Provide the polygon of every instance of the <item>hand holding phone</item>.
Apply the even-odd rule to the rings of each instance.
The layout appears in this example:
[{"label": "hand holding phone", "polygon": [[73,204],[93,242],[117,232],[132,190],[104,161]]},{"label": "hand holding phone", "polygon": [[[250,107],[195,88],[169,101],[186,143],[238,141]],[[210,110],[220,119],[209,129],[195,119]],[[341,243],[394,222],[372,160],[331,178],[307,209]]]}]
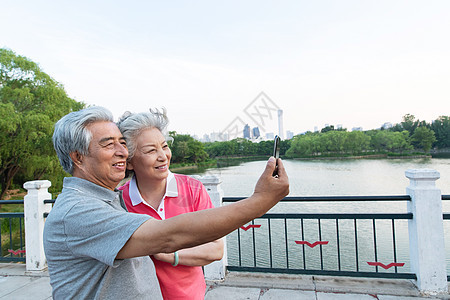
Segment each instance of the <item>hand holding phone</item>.
[{"label": "hand holding phone", "polygon": [[278,161],[280,149],[280,138],[277,134],[274,139],[274,145],[273,156],[275,157],[276,161],[276,167],[273,173],[273,176],[276,177],[278,176]]}]

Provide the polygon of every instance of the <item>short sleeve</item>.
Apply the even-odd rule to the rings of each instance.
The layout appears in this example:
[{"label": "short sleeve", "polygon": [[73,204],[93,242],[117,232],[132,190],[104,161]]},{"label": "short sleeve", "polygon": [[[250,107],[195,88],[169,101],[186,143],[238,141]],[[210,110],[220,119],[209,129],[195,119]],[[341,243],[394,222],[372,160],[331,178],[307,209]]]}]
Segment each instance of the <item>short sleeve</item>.
[{"label": "short sleeve", "polygon": [[67,246],[75,256],[81,256],[90,257],[100,261],[108,265],[113,266],[115,258],[118,253],[136,230],[140,226],[151,217],[145,215],[135,214],[113,208],[109,203],[99,200],[81,201],[75,205],[69,210],[64,219],[64,228]]},{"label": "short sleeve", "polygon": [[209,195],[206,190],[205,186],[199,181],[195,180],[197,192],[197,200],[196,198],[197,205],[197,209],[195,210],[202,210],[211,208],[215,208],[214,207],[211,200]]}]

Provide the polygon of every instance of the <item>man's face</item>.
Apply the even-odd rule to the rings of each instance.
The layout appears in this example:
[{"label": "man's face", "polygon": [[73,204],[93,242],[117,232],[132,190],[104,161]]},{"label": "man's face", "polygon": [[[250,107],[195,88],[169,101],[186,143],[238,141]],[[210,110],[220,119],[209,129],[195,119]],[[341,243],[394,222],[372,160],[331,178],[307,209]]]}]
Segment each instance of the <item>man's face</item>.
[{"label": "man's face", "polygon": [[92,138],[89,147],[88,155],[82,156],[79,163],[75,163],[78,168],[77,172],[73,174],[76,176],[88,180],[103,187],[113,190],[125,176],[126,164],[126,160],[128,156],[128,152],[125,140],[117,126],[113,122],[102,121],[94,122],[86,127],[92,134]]}]

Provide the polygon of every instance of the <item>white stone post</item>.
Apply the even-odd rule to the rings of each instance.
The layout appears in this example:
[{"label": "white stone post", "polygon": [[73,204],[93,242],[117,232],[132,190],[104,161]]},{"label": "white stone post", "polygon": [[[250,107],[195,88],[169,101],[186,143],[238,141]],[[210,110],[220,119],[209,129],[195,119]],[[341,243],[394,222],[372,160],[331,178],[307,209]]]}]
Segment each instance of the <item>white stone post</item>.
[{"label": "white stone post", "polygon": [[411,270],[417,277],[417,285],[419,290],[424,294],[439,294],[448,293],[445,253],[443,222],[442,200],[441,192],[435,185],[435,181],[441,177],[438,171],[429,169],[410,169],[405,172],[406,177],[410,180],[410,185],[405,189],[412,199],[408,204],[408,211],[413,214],[413,219],[408,221]]},{"label": "white stone post", "polygon": [[[209,176],[197,177],[203,184],[207,190],[208,193],[215,208],[222,206],[223,191],[220,186],[221,182],[219,177],[212,175],[207,175]],[[226,237],[222,238],[224,245],[224,253],[223,257],[220,261],[216,261],[208,265],[204,266],[204,274],[206,280],[224,280],[225,276],[227,261],[227,256]]]},{"label": "white stone post", "polygon": [[51,185],[51,182],[47,180],[39,180],[35,181],[25,182],[23,186],[27,191],[27,194],[24,198],[25,239],[26,253],[26,271],[40,271],[46,268],[47,264],[43,246],[44,212],[50,212],[51,208],[51,204],[44,204],[44,200],[50,200],[52,194],[48,193],[48,189]]}]

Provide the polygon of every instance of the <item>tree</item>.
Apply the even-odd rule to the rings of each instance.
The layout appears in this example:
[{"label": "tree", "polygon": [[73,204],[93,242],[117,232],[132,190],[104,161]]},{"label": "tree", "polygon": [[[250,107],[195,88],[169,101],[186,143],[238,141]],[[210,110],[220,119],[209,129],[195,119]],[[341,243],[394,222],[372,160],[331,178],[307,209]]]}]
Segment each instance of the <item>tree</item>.
[{"label": "tree", "polygon": [[202,162],[208,160],[208,155],[205,150],[203,143],[199,142],[189,135],[177,134],[174,130],[168,133],[173,138],[173,142],[170,147],[172,152],[172,157],[171,161],[174,163],[188,163],[186,162],[195,163]]},{"label": "tree", "polygon": [[314,136],[310,135],[298,135],[293,138],[291,144],[290,148],[286,151],[286,156],[289,158],[298,157],[311,156],[313,153],[312,145],[313,143]]},{"label": "tree", "polygon": [[344,149],[345,149],[346,152],[354,153],[353,154],[357,153],[361,153],[363,150],[367,150],[369,146],[370,142],[370,137],[362,132],[360,131],[353,131],[349,133],[348,133]]},{"label": "tree", "polygon": [[437,120],[433,121],[431,125],[431,128],[435,133],[436,140],[435,145],[439,148],[449,148],[450,146],[450,117],[448,116],[440,116]]},{"label": "tree", "polygon": [[383,130],[375,131],[371,138],[371,145],[375,150],[379,151],[402,152],[407,150],[411,150],[412,148],[409,141],[409,133],[405,130],[401,132],[395,132]]},{"label": "tree", "polygon": [[415,128],[413,135],[411,137],[411,141],[418,146],[424,150],[424,152],[429,152],[433,143],[436,141],[435,132],[430,129],[426,127],[422,126]]},{"label": "tree", "polygon": [[409,114],[405,114],[407,115],[403,116],[403,121],[402,119],[401,125],[403,129],[402,131],[405,130],[409,132],[410,136],[413,134],[419,123],[419,120],[416,120],[414,115]]},{"label": "tree", "polygon": [[329,125],[327,126],[323,128],[322,128],[320,132],[323,133],[331,131],[334,131],[334,125]]},{"label": "tree", "polygon": [[55,168],[59,168],[58,160],[51,141],[54,123],[64,115],[72,111],[81,109],[85,105],[68,97],[62,85],[43,72],[37,64],[22,56],[18,56],[11,50],[0,48],[0,176],[1,186],[0,199],[4,197],[15,176],[22,170],[25,180],[40,179],[45,173],[53,173]]}]

